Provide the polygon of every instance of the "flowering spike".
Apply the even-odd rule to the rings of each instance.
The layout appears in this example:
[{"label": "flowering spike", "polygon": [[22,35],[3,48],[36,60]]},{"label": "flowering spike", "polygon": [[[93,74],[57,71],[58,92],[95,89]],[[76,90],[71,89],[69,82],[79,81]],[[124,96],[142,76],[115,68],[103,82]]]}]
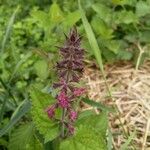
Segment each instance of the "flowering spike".
[{"label": "flowering spike", "polygon": [[[85,91],[84,88],[77,88],[74,83],[78,83],[82,75],[84,66],[83,67],[84,51],[85,50],[80,47],[81,43],[81,36],[78,34],[76,26],[70,31],[69,35],[65,35],[66,39],[66,41],[63,47],[57,46],[60,50],[61,59],[58,63],[57,61],[56,67],[59,79],[58,83],[54,83],[53,88],[58,88],[59,92],[57,96],[56,97],[57,100],[56,105],[63,110],[62,117],[60,120],[61,126],[62,124],[61,136],[64,138],[65,133],[64,132],[72,134],[74,133],[74,123],[77,118],[77,112],[72,110],[74,110],[73,106],[77,97],[82,95]],[[56,108],[50,107],[47,111],[49,118],[53,118],[55,113]],[[64,130],[65,126],[67,128]]]}]

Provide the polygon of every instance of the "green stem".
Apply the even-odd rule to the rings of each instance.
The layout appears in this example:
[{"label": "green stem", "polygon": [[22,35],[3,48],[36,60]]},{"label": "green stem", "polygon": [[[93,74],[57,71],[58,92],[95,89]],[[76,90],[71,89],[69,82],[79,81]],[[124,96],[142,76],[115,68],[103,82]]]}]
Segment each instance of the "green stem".
[{"label": "green stem", "polygon": [[141,48],[139,44],[137,46],[139,50],[139,53],[138,58],[136,64],[136,69],[135,67],[136,73],[138,69],[141,61],[142,56],[144,52],[144,49]]},{"label": "green stem", "polygon": [[[63,108],[63,110],[61,120],[62,124],[61,133],[61,137],[64,138],[65,136],[65,127],[64,120],[65,122],[66,110],[67,112],[66,108]],[[69,78],[69,73],[68,71],[66,79],[66,83],[68,84]]]},{"label": "green stem", "polygon": [[65,132],[64,134],[65,126],[64,122],[65,116],[65,111],[66,111],[64,107],[63,109],[61,122],[62,122],[61,135],[61,137],[64,138]]}]

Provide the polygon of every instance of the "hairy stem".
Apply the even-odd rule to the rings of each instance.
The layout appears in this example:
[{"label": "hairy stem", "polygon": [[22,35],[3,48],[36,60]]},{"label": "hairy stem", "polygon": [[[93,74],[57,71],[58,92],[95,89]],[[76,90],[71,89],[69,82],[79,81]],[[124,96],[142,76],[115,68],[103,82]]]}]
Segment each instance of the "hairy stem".
[{"label": "hairy stem", "polygon": [[64,122],[65,116],[65,109],[63,109],[61,121],[62,122],[61,131],[61,137],[64,138],[64,133],[65,135],[64,130],[65,126]]},{"label": "hairy stem", "polygon": [[[63,108],[62,117],[61,119],[62,123],[61,133],[61,137],[64,138],[65,136],[65,124],[64,123],[66,114],[66,110],[67,109]],[[69,80],[69,74],[68,72],[66,79],[66,83],[68,84]]]}]

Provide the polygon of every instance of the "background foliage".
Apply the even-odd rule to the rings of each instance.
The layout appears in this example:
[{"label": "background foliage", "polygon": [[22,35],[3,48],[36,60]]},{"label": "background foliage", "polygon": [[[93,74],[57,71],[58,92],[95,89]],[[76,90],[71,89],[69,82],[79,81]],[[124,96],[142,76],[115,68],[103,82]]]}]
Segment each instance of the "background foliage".
[{"label": "background foliage", "polygon": [[[7,0],[0,0],[0,79],[0,126],[2,130],[0,130],[0,144],[2,149],[8,148],[12,150],[15,145],[15,141],[22,142],[21,139],[25,139],[28,135],[35,144],[26,141],[25,149],[36,149],[32,146],[37,146],[38,148],[41,146],[39,140],[43,141],[44,140],[36,137],[34,132],[35,128],[31,121],[30,109],[31,105],[29,101],[29,92],[32,91],[31,86],[34,86],[47,93],[51,92],[51,85],[52,81],[56,80],[54,68],[54,65],[58,58],[58,50],[57,46],[61,45],[65,37],[63,33],[68,33],[70,28],[76,23],[79,31],[83,37],[83,46],[86,50],[86,59],[93,59],[94,55],[93,51],[86,36],[83,24],[82,24],[80,11],[78,7],[78,2],[75,0],[59,0],[55,1],[49,0],[29,0],[21,1],[17,0],[13,1]],[[150,59],[150,53],[149,49],[150,45],[150,0],[89,0],[80,2],[94,32],[99,46],[101,50],[103,62],[113,63],[113,62],[126,60],[131,61],[136,64],[140,55],[140,65],[146,59]],[[138,48],[139,44],[144,50],[141,56]],[[66,141],[62,144],[61,149],[65,148],[67,142],[72,142],[71,141]],[[80,128],[85,128],[81,126]]]}]

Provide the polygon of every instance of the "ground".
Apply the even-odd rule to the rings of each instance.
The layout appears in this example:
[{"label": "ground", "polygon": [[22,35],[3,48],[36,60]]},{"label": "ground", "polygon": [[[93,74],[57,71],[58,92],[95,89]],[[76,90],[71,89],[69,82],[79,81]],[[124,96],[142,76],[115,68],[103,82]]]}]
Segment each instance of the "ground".
[{"label": "ground", "polygon": [[[137,71],[134,66],[131,62],[123,62],[117,63],[112,65],[108,64],[105,65],[105,71],[107,79],[107,82],[111,90],[112,95],[113,99],[109,98],[107,89],[105,83],[101,74],[98,68],[94,65],[87,65],[85,69],[84,76],[83,78],[87,85],[88,95],[90,98],[98,102],[100,102],[108,106],[114,106],[118,109],[118,113],[110,113],[109,118],[109,125],[111,129],[113,137],[113,146],[119,150],[121,145],[127,140],[123,135],[123,129],[128,134],[128,139],[130,135],[134,138],[130,149],[134,146],[138,150],[150,150],[150,92],[150,61],[146,61]],[[120,122],[124,125],[122,129]],[[117,119],[119,115],[120,120]],[[85,109],[90,109],[89,107]]]}]

